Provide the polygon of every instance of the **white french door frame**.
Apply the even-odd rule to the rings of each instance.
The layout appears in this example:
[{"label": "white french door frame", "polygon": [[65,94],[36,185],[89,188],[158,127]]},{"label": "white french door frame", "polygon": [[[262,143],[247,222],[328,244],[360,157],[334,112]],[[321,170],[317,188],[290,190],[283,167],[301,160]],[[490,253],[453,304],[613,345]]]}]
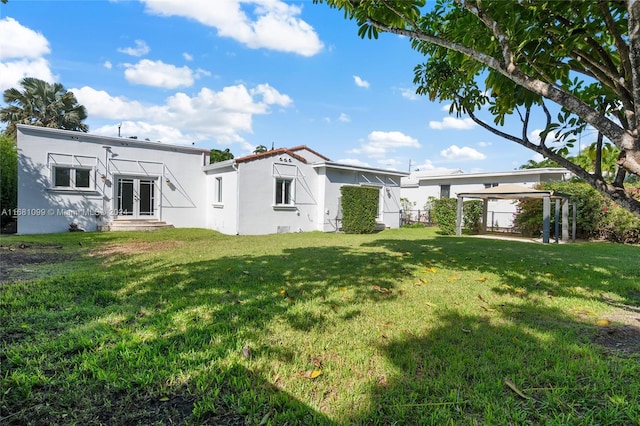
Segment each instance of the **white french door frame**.
[{"label": "white french door frame", "polygon": [[160,178],[155,176],[119,175],[114,178],[115,183],[113,203],[114,205],[114,217],[117,219],[157,219],[159,216],[159,186]]}]

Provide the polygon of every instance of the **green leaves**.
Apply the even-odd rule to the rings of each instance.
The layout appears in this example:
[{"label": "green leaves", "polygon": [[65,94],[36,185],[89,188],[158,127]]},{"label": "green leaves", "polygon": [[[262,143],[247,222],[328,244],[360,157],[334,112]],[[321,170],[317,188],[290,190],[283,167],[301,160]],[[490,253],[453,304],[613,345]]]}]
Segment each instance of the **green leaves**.
[{"label": "green leaves", "polygon": [[378,210],[380,189],[372,187],[360,186],[344,186],[340,188],[342,197],[341,199],[343,215],[342,224],[343,231],[346,233],[352,233],[361,234],[374,232],[375,228],[375,220]]}]

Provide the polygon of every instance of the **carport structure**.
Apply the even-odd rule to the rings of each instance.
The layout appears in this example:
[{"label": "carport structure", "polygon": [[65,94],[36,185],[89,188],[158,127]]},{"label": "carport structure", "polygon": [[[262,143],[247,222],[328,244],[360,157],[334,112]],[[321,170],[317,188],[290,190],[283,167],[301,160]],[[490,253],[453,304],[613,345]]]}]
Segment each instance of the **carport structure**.
[{"label": "carport structure", "polygon": [[577,212],[575,203],[570,203],[570,197],[569,195],[547,190],[538,190],[514,184],[506,184],[471,192],[457,193],[456,233],[459,237],[462,233],[464,199],[481,199],[483,203],[482,225],[481,232],[486,234],[487,226],[487,218],[488,204],[489,200],[508,199],[514,200],[525,199],[543,199],[543,243],[549,243],[550,234],[551,212],[551,201],[555,201],[555,242],[558,243],[560,222],[560,212],[562,212],[562,241],[565,242],[569,241],[569,206],[573,206],[572,213],[571,234],[573,242],[575,241]]}]

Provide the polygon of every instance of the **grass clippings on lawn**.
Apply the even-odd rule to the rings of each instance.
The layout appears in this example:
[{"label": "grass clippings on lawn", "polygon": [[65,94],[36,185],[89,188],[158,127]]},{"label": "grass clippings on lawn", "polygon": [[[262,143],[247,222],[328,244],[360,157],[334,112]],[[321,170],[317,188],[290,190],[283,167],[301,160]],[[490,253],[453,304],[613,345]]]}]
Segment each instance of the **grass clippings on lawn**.
[{"label": "grass clippings on lawn", "polygon": [[178,229],[143,233],[73,233],[44,236],[2,237],[0,285],[0,421],[4,424],[443,424],[638,424],[640,420],[640,288],[639,247],[600,243],[547,245],[485,239],[441,237],[432,229],[402,229],[367,235],[308,233],[251,237],[225,236],[211,231]]}]

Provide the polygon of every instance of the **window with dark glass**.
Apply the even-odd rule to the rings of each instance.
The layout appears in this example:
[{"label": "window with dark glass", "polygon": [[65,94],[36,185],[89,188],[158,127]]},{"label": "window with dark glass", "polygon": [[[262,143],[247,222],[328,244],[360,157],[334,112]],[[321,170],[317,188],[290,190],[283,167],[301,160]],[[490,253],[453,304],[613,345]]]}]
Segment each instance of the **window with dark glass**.
[{"label": "window with dark glass", "polygon": [[450,185],[441,185],[440,188],[440,198],[442,199],[446,198],[450,198]]},{"label": "window with dark glass", "polygon": [[78,188],[89,188],[90,186],[90,172],[92,172],[88,169],[74,169],[75,171],[75,187]]},{"label": "window with dark glass", "polygon": [[215,182],[215,202],[218,203],[222,203],[222,177],[216,177]]},{"label": "window with dark glass", "polygon": [[64,167],[56,167],[54,170],[54,187],[71,187],[71,171],[72,169]]},{"label": "window with dark glass", "polygon": [[290,179],[282,179],[278,178],[280,179],[276,179],[276,184],[275,205],[292,205],[292,200],[291,188],[292,180]]},{"label": "window with dark glass", "polygon": [[92,169],[59,166],[55,166],[53,172],[53,186],[57,188],[84,189],[91,188],[91,173]]}]

